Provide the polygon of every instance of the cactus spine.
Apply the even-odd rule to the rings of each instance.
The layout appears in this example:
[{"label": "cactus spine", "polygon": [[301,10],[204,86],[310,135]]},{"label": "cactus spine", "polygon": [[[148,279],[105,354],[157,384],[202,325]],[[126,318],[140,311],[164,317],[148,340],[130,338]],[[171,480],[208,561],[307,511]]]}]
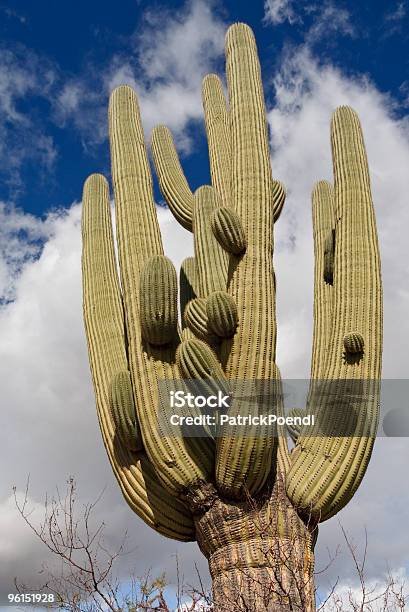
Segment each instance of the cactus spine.
[{"label": "cactus spine", "polygon": [[[334,515],[351,499],[362,479],[372,451],[378,416],[377,392],[363,394],[364,404],[339,411],[346,387],[358,384],[359,389],[381,377],[382,301],[379,256],[366,155],[358,117],[352,109],[340,106],[333,115],[331,131],[335,186],[321,180],[315,187],[312,195],[315,259],[314,327],[309,404],[319,415],[320,426],[290,428],[295,447],[290,453],[283,428],[274,435],[264,429],[234,438],[222,429],[216,441],[209,435],[198,438],[165,435],[159,416],[158,382],[165,379],[196,379],[228,389],[229,381],[255,381],[255,385],[272,385],[271,409],[282,414],[281,381],[276,362],[275,277],[272,258],[274,226],[285,202],[285,187],[272,177],[260,67],[253,33],[245,24],[233,24],[226,35],[228,106],[219,77],[210,74],[203,80],[203,100],[212,182],[192,193],[183,172],[169,129],[160,125],[152,131],[152,154],[161,190],[176,220],[194,234],[194,255],[183,262],[180,275],[180,302],[183,330],[181,335],[177,319],[177,285],[175,269],[164,255],[153,199],[152,182],[136,96],[132,89],[122,85],[112,93],[109,110],[110,140],[121,284],[116,271],[107,181],[100,175],[91,175],[84,184],[82,229],[84,317],[100,427],[110,462],[127,502],[146,523],[164,535],[183,541],[196,539],[210,563],[216,610],[231,610],[231,599],[239,590],[246,609],[268,610],[314,609],[313,554],[317,523]],[[277,570],[286,589],[282,593],[277,583]],[[241,408],[233,401],[231,414]]]}]

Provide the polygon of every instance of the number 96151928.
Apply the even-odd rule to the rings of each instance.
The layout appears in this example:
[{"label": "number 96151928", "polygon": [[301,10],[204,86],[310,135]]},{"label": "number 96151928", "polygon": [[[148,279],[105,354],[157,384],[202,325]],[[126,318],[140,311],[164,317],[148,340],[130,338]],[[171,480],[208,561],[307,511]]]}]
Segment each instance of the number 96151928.
[{"label": "number 96151928", "polygon": [[54,603],[56,600],[56,596],[52,593],[12,593],[7,596],[9,604],[39,604]]}]

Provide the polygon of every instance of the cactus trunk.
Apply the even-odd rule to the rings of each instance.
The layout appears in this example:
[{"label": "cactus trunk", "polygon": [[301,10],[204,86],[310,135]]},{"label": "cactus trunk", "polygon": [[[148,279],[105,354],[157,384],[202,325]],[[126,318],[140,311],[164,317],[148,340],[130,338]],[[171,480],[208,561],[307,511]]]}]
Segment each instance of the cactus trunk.
[{"label": "cactus trunk", "polygon": [[202,513],[195,517],[196,535],[199,547],[208,560],[209,568],[213,583],[213,599],[217,612],[230,612],[234,610],[277,611],[297,610],[307,612],[315,611],[314,584],[313,580],[314,558],[313,548],[316,528],[301,520],[285,493],[283,477],[279,474],[272,488],[261,495],[243,502],[225,501],[217,499],[203,512],[207,499],[201,499]]}]

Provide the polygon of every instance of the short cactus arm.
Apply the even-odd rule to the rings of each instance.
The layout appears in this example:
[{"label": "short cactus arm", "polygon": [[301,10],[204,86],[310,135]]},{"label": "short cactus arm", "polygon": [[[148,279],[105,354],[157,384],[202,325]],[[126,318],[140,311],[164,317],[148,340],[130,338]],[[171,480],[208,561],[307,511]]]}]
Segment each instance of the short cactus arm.
[{"label": "short cactus arm", "polygon": [[194,438],[185,441],[181,436],[168,437],[162,429],[166,425],[158,419],[159,405],[158,382],[162,379],[179,379],[180,375],[175,362],[175,352],[180,339],[175,324],[176,302],[176,281],[173,267],[169,261],[165,262],[153,196],[151,175],[147,157],[136,94],[130,87],[123,86],[116,89],[111,96],[109,111],[112,170],[115,198],[119,258],[128,340],[129,363],[140,427],[146,452],[159,477],[170,492],[179,493],[196,481],[206,479],[212,471],[212,459],[210,453],[204,453],[199,440]]},{"label": "short cactus arm", "polygon": [[[378,383],[381,371],[382,331],[382,295],[379,254],[367,162],[361,127],[356,113],[350,107],[339,107],[332,118],[331,133],[334,171],[335,213],[335,252],[333,286],[333,321],[324,382],[313,398],[310,408],[318,412],[320,426],[307,432],[303,430],[292,455],[292,466],[287,478],[287,494],[300,511],[312,512],[317,519],[325,520],[341,509],[355,493],[365,472],[372,450],[378,421],[379,399]],[[360,353],[352,352],[357,346],[363,349]]]},{"label": "short cactus arm", "polygon": [[[231,255],[230,262],[228,292],[236,303],[238,314],[238,326],[234,337],[223,342],[222,352],[228,355],[226,371],[228,377],[243,380],[274,379],[276,375],[275,354],[276,323],[275,318],[275,295],[272,260],[273,238],[273,188],[265,111],[260,70],[254,36],[249,27],[243,24],[235,24],[229,29],[226,40],[226,66],[229,96],[229,107],[231,126],[232,160],[232,206],[240,221],[245,234],[246,248],[244,253],[237,256]],[[218,439],[216,466],[216,476],[219,489],[229,497],[241,497],[248,489],[252,495],[262,486],[270,473],[274,443],[273,439],[259,431],[260,436],[246,439],[224,436]]]},{"label": "short cactus arm", "polygon": [[184,312],[184,322],[195,337],[202,340],[210,345],[212,345],[218,342],[218,338],[213,334],[211,332],[208,325],[208,316],[206,308],[206,298],[197,298],[190,301]]},{"label": "short cactus arm", "polygon": [[143,443],[134,402],[133,391],[129,370],[123,370],[115,374],[111,383],[111,412],[115,428],[115,434],[120,442],[127,448],[135,452],[143,451]]},{"label": "short cactus arm", "polygon": [[152,133],[151,144],[151,149],[156,172],[158,179],[160,188],[163,195],[173,214],[179,223],[187,230],[192,231],[193,211],[193,194],[190,188],[183,172],[170,130],[165,126],[159,125],[154,128]]},{"label": "short cactus arm", "polygon": [[189,511],[181,502],[168,493],[158,479],[143,450],[136,426],[136,414],[133,419],[135,429],[133,439],[129,437],[129,431],[124,431],[129,424],[130,411],[126,416],[119,414],[119,409],[126,410],[124,402],[131,403],[114,383],[117,378],[123,378],[128,371],[125,330],[122,301],[116,267],[112,231],[108,186],[106,179],[100,175],[92,175],[85,181],[83,199],[82,228],[83,249],[82,253],[84,321],[88,343],[88,349],[96,399],[99,422],[105,447],[114,472],[127,503],[147,524],[164,535],[181,540],[194,540],[193,522]]}]

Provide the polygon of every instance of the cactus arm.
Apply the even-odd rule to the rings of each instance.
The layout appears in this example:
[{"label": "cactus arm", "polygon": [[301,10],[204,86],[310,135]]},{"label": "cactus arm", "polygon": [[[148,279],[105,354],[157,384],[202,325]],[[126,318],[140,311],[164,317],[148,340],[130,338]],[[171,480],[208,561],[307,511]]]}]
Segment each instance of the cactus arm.
[{"label": "cactus arm", "polygon": [[213,212],[217,209],[219,200],[215,191],[211,186],[202,186],[195,192],[194,201],[194,242],[195,258],[197,269],[197,277],[198,295],[203,298],[207,297],[211,292],[225,290],[227,282],[227,257],[226,253],[219,244],[213,233],[211,225],[211,220]]},{"label": "cactus arm", "polygon": [[141,332],[143,339],[150,344],[156,346],[165,346],[174,342],[178,335],[177,327],[178,323],[177,302],[177,280],[175,268],[170,260],[164,256],[156,255],[148,260],[142,270],[140,280],[140,310]]},{"label": "cactus arm", "polygon": [[214,211],[211,222],[212,230],[216,239],[221,246],[228,253],[236,255],[241,255],[245,252],[247,244],[245,232],[240,218],[236,212],[231,209],[224,207],[220,207]]},{"label": "cactus arm", "polygon": [[311,367],[311,379],[323,379],[325,375],[326,359],[331,341],[333,306],[333,285],[329,283],[328,270],[326,270],[326,250],[329,240],[333,234],[335,226],[335,213],[334,190],[331,184],[325,181],[320,181],[315,185],[312,196],[313,221],[314,251],[315,264],[314,273],[314,322]]},{"label": "cactus arm", "polygon": [[219,77],[213,74],[209,74],[204,78],[202,88],[202,97],[209,153],[210,168],[212,184],[219,196],[221,206],[229,207],[231,196],[231,144],[229,118],[222,83]]},{"label": "cactus arm", "polygon": [[206,305],[207,300],[204,298],[196,298],[189,303],[185,310],[184,319],[187,326],[193,333],[196,337],[206,342],[210,345],[218,344],[219,340],[218,338],[210,329],[208,323],[208,317]]},{"label": "cactus arm", "polygon": [[[129,363],[138,417],[146,453],[160,479],[166,488],[177,495],[196,481],[206,479],[212,471],[212,462],[194,438],[185,441],[181,436],[166,436],[166,423],[158,419],[159,409],[158,381],[165,379],[177,380],[180,376],[174,359],[179,339],[177,329],[166,338],[167,344],[158,345],[143,333],[146,328],[146,315],[154,313],[141,304],[140,293],[141,278],[152,265],[152,258],[159,263],[163,257],[163,251],[152,191],[152,181],[147,157],[136,94],[130,87],[121,86],[112,93],[109,110],[111,155],[117,226],[119,259],[128,339]],[[168,307],[175,313],[177,296],[169,279],[168,292],[164,284],[160,289],[154,285],[165,281],[160,275],[151,271],[145,291],[163,297],[163,306],[153,306],[162,315]],[[169,300],[173,305],[165,304]]]},{"label": "cactus arm", "polygon": [[170,130],[165,126],[159,125],[154,128],[152,133],[151,144],[151,149],[155,168],[161,191],[171,211],[178,222],[187,230],[192,231],[193,207],[193,194],[184,175]]},{"label": "cactus arm", "polygon": [[[195,379],[201,382],[207,379],[212,379],[216,381],[223,381],[227,380],[225,375],[215,354],[208,344],[196,338],[182,341],[178,348],[177,357],[178,363],[185,379]],[[209,383],[212,385],[212,381]]]},{"label": "cactus arm", "polygon": [[135,438],[135,446],[140,452],[134,452],[120,441],[122,437],[118,432],[118,415],[112,414],[115,409],[111,402],[112,384],[117,375],[128,370],[123,309],[115,259],[108,186],[106,179],[96,173],[88,178],[84,186],[82,222],[82,233],[83,309],[89,356],[96,398],[98,419],[104,443],[113,471],[128,504],[148,525],[164,535],[183,541],[194,539],[193,521],[189,511],[181,502],[168,494],[154,472],[141,448],[141,439]]},{"label": "cactus arm", "polygon": [[[331,126],[331,135],[334,171],[335,213],[335,257],[333,287],[333,319],[324,386],[333,395],[329,399],[318,393],[316,398],[321,424],[329,435],[314,435],[314,429],[306,436],[303,430],[292,456],[292,466],[287,478],[287,492],[291,500],[301,511],[313,513],[317,519],[325,520],[341,509],[354,494],[364,475],[373,447],[379,412],[379,391],[377,385],[381,372],[382,330],[382,294],[378,245],[365,148],[359,120],[355,112],[348,107],[340,107],[335,111]],[[346,351],[350,345],[351,335],[362,338],[365,349],[359,354]],[[343,406],[349,386],[358,399]]]},{"label": "cactus arm", "polygon": [[122,444],[130,450],[136,452],[143,451],[143,443],[135,408],[132,385],[129,370],[118,371],[113,378],[111,384],[111,413],[114,421],[115,433]]},{"label": "cactus arm", "polygon": [[[202,96],[206,129],[209,151],[209,155],[212,184],[220,197],[221,206],[227,207],[231,206],[231,140],[229,118],[221,80],[216,74],[208,74],[203,81]],[[274,223],[278,220],[284,206],[286,195],[286,189],[280,181],[273,180],[273,209]]]},{"label": "cactus arm", "polygon": [[[238,312],[238,327],[233,339],[223,341],[222,352],[229,355],[226,366],[227,377],[246,380],[274,379],[276,375],[275,354],[275,293],[273,279],[272,253],[273,245],[273,190],[265,111],[260,70],[254,35],[245,24],[235,24],[229,28],[226,39],[226,62],[231,128],[232,158],[232,206],[243,227],[247,244],[245,252],[239,256],[231,256],[228,291],[236,303]],[[229,497],[237,498],[245,494],[245,488],[253,495],[263,485],[270,472],[274,447],[274,440],[260,432],[260,436],[243,439],[224,436],[218,439],[216,463],[216,476],[219,489]]]},{"label": "cactus arm", "polygon": [[236,303],[228,293],[223,291],[219,291],[211,293],[206,301],[207,324],[211,332],[220,338],[228,338],[234,335],[238,321],[238,315]]}]

